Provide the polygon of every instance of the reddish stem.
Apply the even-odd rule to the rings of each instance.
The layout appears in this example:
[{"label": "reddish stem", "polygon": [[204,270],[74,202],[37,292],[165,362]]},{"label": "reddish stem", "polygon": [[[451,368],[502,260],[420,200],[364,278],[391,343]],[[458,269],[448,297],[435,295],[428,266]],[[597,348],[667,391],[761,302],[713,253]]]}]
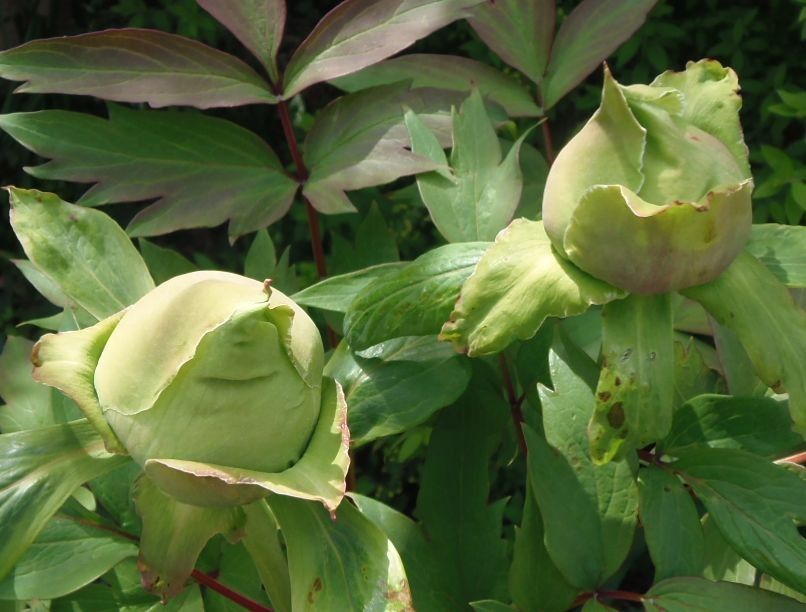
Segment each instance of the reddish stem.
[{"label": "reddish stem", "polygon": [[510,412],[514,425],[519,446],[525,457],[527,453],[527,448],[522,428],[523,418],[521,407],[521,400],[518,399],[505,356],[503,352],[499,354],[500,367],[505,387],[507,394],[507,398],[510,405]]},{"label": "reddish stem", "polygon": [[645,600],[645,596],[641,594],[627,591],[611,590],[613,591],[604,590],[599,591],[584,593],[577,597],[575,601],[571,604],[571,609],[581,606],[591,599],[598,599],[602,598],[636,602],[641,603]]},{"label": "reddish stem", "polygon": [[212,590],[217,592],[226,598],[241,606],[247,610],[254,612],[274,612],[272,608],[265,606],[230,589],[211,576],[202,572],[195,568],[192,573],[192,577],[200,584]]},{"label": "reddish stem", "polygon": [[[308,180],[309,173],[299,149],[298,142],[293,127],[286,101],[280,101],[277,106],[282,126],[296,170],[296,177],[300,184],[304,184]],[[321,281],[328,276],[319,220],[317,211],[306,197],[304,198],[310,235],[310,240],[318,276]],[[338,343],[338,337],[331,327],[327,326],[328,341],[332,347],[336,347]]]},{"label": "reddish stem", "polygon": [[[240,605],[246,609],[256,612],[274,612],[273,609],[256,602],[245,596],[230,589],[211,576],[202,572],[198,569],[194,569],[191,575],[197,582],[217,592],[228,599]],[[139,538],[135,535],[119,529],[116,527],[107,525],[83,518],[71,517],[69,518],[78,523],[97,529],[112,533],[128,540],[139,543]]]},{"label": "reddish stem", "polygon": [[300,152],[296,136],[294,132],[292,123],[288,109],[287,101],[280,101],[277,106],[279,115],[284,133],[296,168],[297,176],[300,182],[305,182],[308,177],[308,171]]},{"label": "reddish stem", "polygon": [[[308,170],[300,153],[296,136],[293,129],[287,103],[283,101],[278,104],[278,112],[286,139],[296,168],[297,178],[302,185],[308,177]],[[327,277],[327,271],[321,235],[318,213],[307,198],[305,198],[306,207],[312,247],[318,275],[320,280]]]},{"label": "reddish stem", "polygon": [[806,464],[806,452],[802,452],[790,456],[779,459],[775,461],[776,464],[787,463]]},{"label": "reddish stem", "polygon": [[552,135],[548,119],[546,116],[541,124],[541,128],[546,150],[546,154],[549,165],[552,165],[556,157],[555,149]]}]

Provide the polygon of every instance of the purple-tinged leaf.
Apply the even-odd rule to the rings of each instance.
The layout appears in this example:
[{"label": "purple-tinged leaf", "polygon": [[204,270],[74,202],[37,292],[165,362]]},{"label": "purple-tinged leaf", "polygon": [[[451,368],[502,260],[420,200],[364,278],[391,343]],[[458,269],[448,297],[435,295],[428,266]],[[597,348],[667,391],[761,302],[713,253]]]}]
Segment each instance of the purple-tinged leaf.
[{"label": "purple-tinged leaf", "polygon": [[354,211],[344,191],[388,183],[400,177],[432,170],[438,165],[424,156],[409,151],[410,141],[403,123],[405,106],[417,112],[430,128],[438,132],[441,141],[447,145],[450,141],[450,108],[461,101],[461,94],[433,89],[407,90],[408,85],[403,82],[364,90],[340,98],[329,105],[319,114],[304,143],[304,157],[311,174],[303,192],[318,210],[327,214]]},{"label": "purple-tinged leaf", "polygon": [[0,116],[0,127],[29,149],[53,161],[26,171],[39,178],[95,184],[79,202],[89,206],[160,198],[135,217],[128,228],[131,234],[139,236],[162,234],[179,229],[217,225],[229,219],[229,235],[235,237],[268,225],[285,214],[297,190],[297,183],[286,175],[276,155],[266,143],[252,133],[230,122],[193,112],[136,110],[111,105],[109,120],[84,114],[61,111],[19,113]]},{"label": "purple-tinged leaf", "polygon": [[444,26],[468,15],[466,9],[478,4],[483,0],[346,0],[328,13],[296,50],[287,67],[283,94],[286,99],[313,84],[355,72],[389,57]]},{"label": "purple-tinged leaf", "polygon": [[508,64],[518,69],[536,83],[541,83],[548,64],[554,33],[556,17],[555,0],[499,0],[488,1],[474,9],[469,22],[480,38]]},{"label": "purple-tinged leaf", "polygon": [[120,29],[65,37],[36,40],[0,53],[0,77],[16,81],[26,81],[15,91],[29,93],[56,93],[88,95],[114,101],[148,104],[155,108],[172,105],[186,105],[200,108],[227,107],[256,103],[271,103],[277,100],[265,81],[243,61],[191,39],[154,30]]},{"label": "purple-tinged leaf", "polygon": [[543,87],[543,109],[549,109],[561,98],[584,79],[624,42],[632,36],[644,22],[648,13],[658,0],[583,0],[562,23],[553,45]]},{"label": "purple-tinged leaf", "polygon": [[285,0],[241,0],[237,2],[222,2],[218,0],[197,0],[198,4],[225,26],[257,57],[268,72],[273,82],[279,82],[279,75],[276,62],[276,56],[283,34],[286,17],[286,7]]},{"label": "purple-tinged leaf", "polygon": [[540,116],[541,110],[530,96],[529,92],[513,79],[503,73],[480,62],[457,56],[425,54],[410,54],[385,61],[348,76],[337,79],[331,83],[349,92],[365,89],[369,87],[403,81],[410,81],[413,88],[427,87],[465,92],[475,87],[486,98],[498,104],[512,117],[525,117]]}]

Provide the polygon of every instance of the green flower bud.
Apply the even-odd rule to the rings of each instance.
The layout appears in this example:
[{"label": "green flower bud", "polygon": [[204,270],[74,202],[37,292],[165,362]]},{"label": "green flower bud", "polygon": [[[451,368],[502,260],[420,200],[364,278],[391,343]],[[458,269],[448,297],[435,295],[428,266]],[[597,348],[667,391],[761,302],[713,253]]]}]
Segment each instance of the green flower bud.
[{"label": "green flower bud", "polygon": [[[247,503],[272,491],[330,502],[344,492],[339,480],[346,469],[346,412],[340,392],[332,383],[323,384],[324,353],[320,333],[306,313],[282,293],[254,280],[224,272],[196,272],[171,279],[147,294],[132,306],[88,329],[43,337],[34,352],[35,378],[63,390],[76,400],[88,418],[105,437],[107,447],[129,453],[162,491],[182,502],[200,505],[234,505]],[[322,483],[314,482],[321,472]]]},{"label": "green flower bud", "polygon": [[107,342],[96,367],[94,379],[99,402],[113,431],[135,460],[142,465],[151,457],[189,460],[267,472],[283,470],[299,460],[319,415],[324,351],[319,332],[308,316],[286,296],[273,289],[268,297],[261,283],[228,273],[202,272],[176,277],[159,286],[133,305],[123,316]]},{"label": "green flower bud", "polygon": [[560,152],[548,176],[543,201],[544,226],[558,252],[587,272],[618,287],[637,293],[662,293],[708,282],[722,273],[746,245],[751,229],[751,176],[738,115],[741,103],[736,73],[711,59],[689,64],[684,72],[665,72],[650,85],[623,86],[617,83],[606,68],[601,106],[583,128]]}]

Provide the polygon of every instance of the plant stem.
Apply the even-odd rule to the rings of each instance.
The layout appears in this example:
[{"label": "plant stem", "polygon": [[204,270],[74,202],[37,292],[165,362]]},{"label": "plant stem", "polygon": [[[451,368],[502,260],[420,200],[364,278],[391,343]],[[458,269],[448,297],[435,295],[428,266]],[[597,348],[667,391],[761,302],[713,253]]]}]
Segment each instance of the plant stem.
[{"label": "plant stem", "polygon": [[802,452],[790,456],[779,459],[775,461],[776,464],[787,463],[806,464],[806,452]]},{"label": "plant stem", "polygon": [[517,396],[515,389],[506,359],[505,355],[502,351],[499,355],[500,367],[505,387],[507,394],[507,398],[510,405],[510,411],[514,425],[519,446],[525,457],[527,453],[527,448],[522,428],[523,418],[521,407],[521,401]]},{"label": "plant stem", "polygon": [[263,605],[230,589],[211,576],[202,572],[197,569],[193,569],[192,576],[198,583],[207,587],[246,609],[255,612],[273,612],[273,609]]},{"label": "plant stem", "polygon": [[[280,101],[277,106],[282,126],[296,170],[296,177],[301,185],[307,181],[309,174],[299,149],[298,142],[293,127],[286,101]],[[328,275],[318,214],[308,198],[303,196],[306,208],[311,246],[319,279],[323,280]],[[329,343],[332,347],[336,347],[338,343],[338,338],[334,330],[328,325],[326,331]]]},{"label": "plant stem", "polygon": [[584,593],[577,597],[571,606],[572,609],[582,605],[591,599],[596,599],[603,598],[627,601],[631,601],[641,603],[645,600],[645,596],[641,594],[627,591],[611,590],[613,591],[604,590],[592,592]]},{"label": "plant stem", "polygon": [[[286,139],[296,168],[297,179],[302,185],[308,178],[308,170],[301,155],[289,113],[287,102],[281,101],[278,105],[278,112]],[[318,275],[320,280],[327,277],[327,270],[321,236],[320,226],[317,212],[308,199],[304,198],[308,220],[312,248]]]},{"label": "plant stem", "polygon": [[542,123],[541,128],[546,150],[546,154],[549,165],[552,165],[556,157],[554,144],[548,118],[546,117]]},{"label": "plant stem", "polygon": [[299,150],[298,143],[293,127],[288,109],[287,101],[282,101],[277,104],[278,112],[282,126],[296,169],[297,177],[302,184],[308,179],[308,172],[303,159]]},{"label": "plant stem", "polygon": [[[263,605],[243,595],[234,591],[225,585],[221,583],[215,578],[194,568],[191,575],[197,582],[217,592],[226,598],[243,607],[254,612],[274,612],[273,609]],[[76,522],[87,526],[114,534],[139,544],[139,538],[135,535],[122,530],[116,527],[107,525],[83,518],[68,517]]]}]

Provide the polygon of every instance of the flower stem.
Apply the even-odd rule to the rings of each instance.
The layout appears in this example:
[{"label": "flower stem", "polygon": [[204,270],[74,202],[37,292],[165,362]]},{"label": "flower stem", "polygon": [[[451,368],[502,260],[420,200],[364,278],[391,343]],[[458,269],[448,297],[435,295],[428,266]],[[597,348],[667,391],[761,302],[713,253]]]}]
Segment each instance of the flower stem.
[{"label": "flower stem", "polygon": [[785,463],[789,463],[802,464],[800,465],[806,464],[806,452],[801,452],[796,454],[779,459],[774,462],[777,464]]},{"label": "flower stem", "polygon": [[[277,106],[283,130],[296,170],[296,178],[301,185],[307,181],[309,173],[299,149],[298,142],[293,127],[286,101],[280,101]],[[303,197],[306,208],[311,245],[318,277],[321,281],[327,277],[327,268],[322,239],[318,213],[307,197]],[[335,348],[338,343],[338,336],[328,324],[326,332],[330,346]]]},{"label": "flower stem", "polygon": [[507,394],[507,398],[510,405],[510,410],[516,433],[519,446],[525,457],[527,453],[527,448],[522,428],[523,418],[521,407],[521,400],[517,396],[513,382],[504,353],[499,354],[500,367],[505,387]]},{"label": "flower stem", "polygon": [[552,165],[556,157],[556,154],[553,139],[548,118],[546,117],[541,124],[541,128],[545,146],[547,159],[549,166]]},{"label": "flower stem", "polygon": [[[217,592],[226,598],[243,607],[248,610],[255,612],[274,612],[272,608],[263,605],[231,589],[220,582],[214,577],[204,573],[197,569],[194,569],[191,575],[197,582]],[[114,534],[139,544],[139,538],[135,535],[122,530],[114,526],[107,525],[83,518],[68,517],[76,522],[87,526]]]},{"label": "flower stem", "polygon": [[244,608],[253,612],[273,612],[273,609],[263,605],[234,591],[211,576],[202,572],[198,569],[194,569],[191,575],[199,584],[203,585]]}]

